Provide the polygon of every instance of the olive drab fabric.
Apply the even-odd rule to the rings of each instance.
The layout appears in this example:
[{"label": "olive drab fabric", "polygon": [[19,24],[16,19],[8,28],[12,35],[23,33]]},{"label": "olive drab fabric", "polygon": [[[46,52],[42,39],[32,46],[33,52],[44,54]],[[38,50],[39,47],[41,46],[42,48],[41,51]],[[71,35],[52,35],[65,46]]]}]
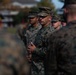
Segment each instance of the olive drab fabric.
[{"label": "olive drab fabric", "polygon": [[37,75],[44,75],[45,74],[44,69],[45,65],[43,64],[46,62],[45,59],[48,45],[47,37],[54,32],[54,28],[51,27],[51,25],[46,26],[48,27],[41,28],[37,34],[37,36],[36,36],[34,44],[35,44],[37,48],[35,50],[32,54],[32,59],[36,64],[37,67],[41,67],[42,68],[38,69],[39,73],[38,71]]},{"label": "olive drab fabric", "polygon": [[39,23],[38,26],[35,27],[30,25],[26,31],[25,35],[26,39],[27,45],[32,42],[34,42],[37,32],[40,30],[41,26]]},{"label": "olive drab fabric", "polygon": [[67,24],[67,26],[62,28],[58,31],[51,35],[50,34],[49,41],[49,49],[47,54],[47,58],[49,58],[45,61],[47,61],[46,71],[46,75],[76,75],[76,34],[75,36],[76,32],[76,20],[74,21],[72,21]]},{"label": "olive drab fabric", "polygon": [[[26,37],[26,46],[28,46],[29,43],[34,42],[37,32],[40,30],[41,27],[41,25],[38,23],[38,20],[36,20],[36,19],[38,19],[37,14],[39,13],[37,11],[34,11],[32,10],[29,12],[29,15],[28,15],[29,21],[31,18],[35,18],[35,21],[32,20],[31,22],[33,21],[34,23],[32,24],[32,23],[30,23],[28,24],[28,27],[24,35]],[[34,26],[35,23],[37,24]],[[35,22],[36,21],[36,22]]]},{"label": "olive drab fabric", "polygon": [[29,73],[29,64],[25,56],[26,56],[26,49],[23,43],[17,35],[15,34],[8,33],[6,30],[0,30],[0,75],[28,75]]},{"label": "olive drab fabric", "polygon": [[[43,27],[42,25],[42,27],[38,32],[36,35],[36,37],[34,43],[36,47],[37,48],[33,51],[35,52],[32,52],[32,60],[35,65],[36,66],[34,70],[33,69],[34,74],[39,75],[45,75],[45,65],[44,65],[46,61],[45,60],[47,50],[48,42],[47,40],[48,36],[54,32],[54,28],[50,25],[52,24],[48,24],[48,25]],[[39,17],[45,17],[49,15],[50,17],[51,15],[51,11],[49,7],[41,7],[39,8],[40,12],[38,14]],[[37,70],[36,68],[37,66]]]},{"label": "olive drab fabric", "polygon": [[[52,27],[51,26],[51,25],[46,26],[48,27],[41,28],[37,34],[35,41],[36,42],[34,42],[37,47],[38,48],[34,51],[38,53],[37,54],[41,56],[41,57],[45,57],[45,56],[47,49],[47,44],[48,46],[47,41],[47,37],[54,32],[54,28]],[[36,59],[36,56],[32,57],[34,58],[35,57]],[[38,60],[38,59],[37,58],[37,60]]]}]

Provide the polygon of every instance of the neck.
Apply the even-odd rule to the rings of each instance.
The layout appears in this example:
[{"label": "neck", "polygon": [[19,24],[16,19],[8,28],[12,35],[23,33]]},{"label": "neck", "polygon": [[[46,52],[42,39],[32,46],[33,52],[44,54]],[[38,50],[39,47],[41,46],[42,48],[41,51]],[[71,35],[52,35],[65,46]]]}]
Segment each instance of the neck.
[{"label": "neck", "polygon": [[59,26],[54,29],[58,30],[62,27],[60,26]]},{"label": "neck", "polygon": [[51,24],[51,22],[48,22],[48,23],[42,26],[43,27],[45,27]]},{"label": "neck", "polygon": [[67,22],[70,22],[76,20],[76,14],[74,15],[68,15],[67,18]]},{"label": "neck", "polygon": [[34,24],[30,24],[34,27],[37,27],[38,26],[38,22]]}]

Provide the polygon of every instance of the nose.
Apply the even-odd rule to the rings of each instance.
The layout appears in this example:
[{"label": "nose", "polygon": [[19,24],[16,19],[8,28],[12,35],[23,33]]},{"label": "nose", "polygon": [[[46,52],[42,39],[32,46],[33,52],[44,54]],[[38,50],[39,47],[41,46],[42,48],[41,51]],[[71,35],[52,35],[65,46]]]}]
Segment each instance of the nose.
[{"label": "nose", "polygon": [[44,19],[42,18],[44,17],[39,17],[40,20]]}]

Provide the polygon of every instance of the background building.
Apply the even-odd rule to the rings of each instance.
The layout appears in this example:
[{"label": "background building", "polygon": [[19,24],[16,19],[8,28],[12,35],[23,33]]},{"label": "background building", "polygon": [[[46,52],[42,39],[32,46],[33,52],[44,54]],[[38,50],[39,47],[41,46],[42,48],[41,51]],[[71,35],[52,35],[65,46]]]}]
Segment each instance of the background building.
[{"label": "background building", "polygon": [[[2,22],[4,25],[8,25],[9,26],[13,24],[13,17],[18,14],[21,10],[26,10],[26,8],[29,8],[37,6],[37,3],[39,3],[35,0],[11,0],[8,2],[4,2],[3,5],[0,6],[0,15],[4,16],[3,17]],[[5,0],[5,1],[6,1],[7,0]]]},{"label": "background building", "polygon": [[37,1],[35,0],[11,0],[12,5],[14,6],[18,6],[22,8],[28,7],[32,7],[37,5]]}]

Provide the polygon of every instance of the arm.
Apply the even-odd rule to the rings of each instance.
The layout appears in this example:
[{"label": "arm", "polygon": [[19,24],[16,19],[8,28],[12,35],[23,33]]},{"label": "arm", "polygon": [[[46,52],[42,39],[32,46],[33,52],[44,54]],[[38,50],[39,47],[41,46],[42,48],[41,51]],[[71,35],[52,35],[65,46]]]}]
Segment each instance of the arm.
[{"label": "arm", "polygon": [[46,46],[40,47],[41,48],[36,47],[32,42],[32,44],[28,46],[28,50],[32,52],[32,54],[39,55],[37,56],[44,57],[46,54],[47,49]]}]

